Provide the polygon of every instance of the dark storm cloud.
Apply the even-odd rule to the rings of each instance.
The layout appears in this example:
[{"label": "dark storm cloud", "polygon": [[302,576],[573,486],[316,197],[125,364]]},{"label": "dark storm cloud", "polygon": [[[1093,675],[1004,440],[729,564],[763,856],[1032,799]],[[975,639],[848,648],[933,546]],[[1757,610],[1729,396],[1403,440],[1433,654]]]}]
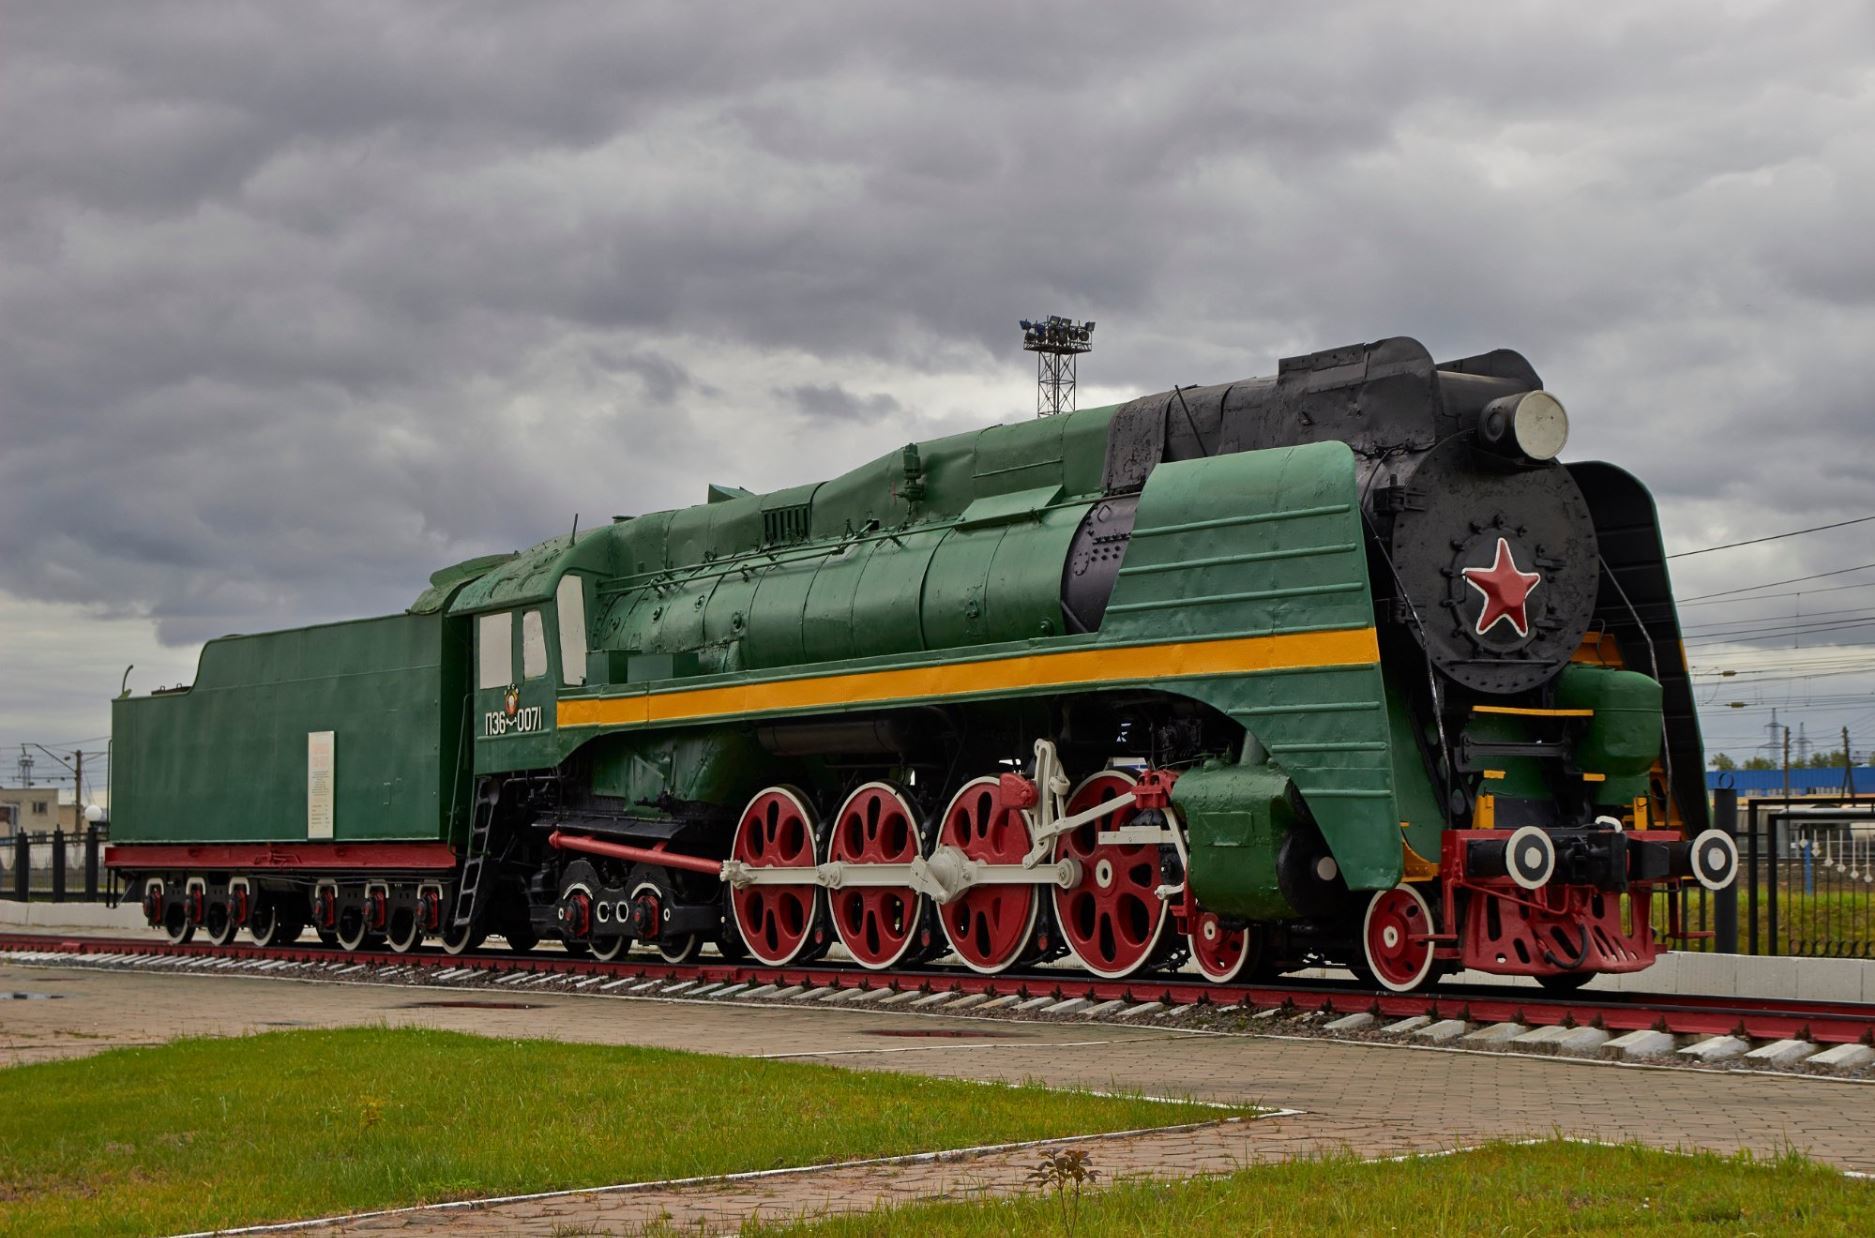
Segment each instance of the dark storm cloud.
[{"label": "dark storm cloud", "polygon": [[[442,562],[535,541],[570,521],[696,500],[710,478],[764,488],[818,477],[921,432],[1025,415],[1029,366],[1012,344],[1016,317],[1070,311],[1102,322],[1083,380],[1120,392],[1268,372],[1279,355],[1405,331],[1450,356],[1507,344],[1525,350],[1577,414],[1576,450],[1631,462],[1660,488],[1672,534],[1693,540],[1869,508],[1856,456],[1870,445],[1866,343],[1875,327],[1875,243],[1861,216],[1875,191],[1875,100],[1862,58],[1875,29],[1860,5],[1582,7],[1578,6],[823,6],[91,5],[12,8],[0,42],[0,593],[154,618],[168,640],[401,606]],[[1790,547],[1796,562],[1833,566],[1847,539]],[[1687,561],[1695,585],[1735,567]]]},{"label": "dark storm cloud", "polygon": [[885,392],[860,397],[837,384],[803,384],[785,389],[777,389],[774,394],[781,399],[797,407],[811,418],[823,418],[844,421],[869,422],[900,411],[900,402]]}]

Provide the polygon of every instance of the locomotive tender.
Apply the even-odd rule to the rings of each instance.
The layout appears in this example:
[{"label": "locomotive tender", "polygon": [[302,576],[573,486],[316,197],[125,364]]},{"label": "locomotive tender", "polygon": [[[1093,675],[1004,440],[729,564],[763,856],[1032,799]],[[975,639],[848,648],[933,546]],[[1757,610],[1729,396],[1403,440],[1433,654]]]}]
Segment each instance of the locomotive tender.
[{"label": "locomotive tender", "polygon": [[1560,463],[1567,415],[1522,356],[1503,350],[1438,365],[1417,341],[1397,338],[1282,360],[1276,377],[1187,389],[904,447],[831,480],[760,495],[712,485],[705,505],[630,518],[440,570],[405,614],[209,642],[193,686],[115,702],[111,867],[170,939],[292,941],[308,927],[344,947],[475,949],[490,934],[523,951],[547,937],[607,960],[640,943],[681,962],[712,942],[724,956],[787,965],[841,946],[861,968],[907,968],[949,957],[986,974],[1065,957],[1106,978],[1191,962],[1220,983],[1328,961],[1401,991],[1458,968],[1536,977],[1554,989],[1646,966],[1682,926],[1654,923],[1653,891],[1733,880],[1736,848],[1708,825],[1700,742],[1654,507],[1640,482],[1608,463]]}]

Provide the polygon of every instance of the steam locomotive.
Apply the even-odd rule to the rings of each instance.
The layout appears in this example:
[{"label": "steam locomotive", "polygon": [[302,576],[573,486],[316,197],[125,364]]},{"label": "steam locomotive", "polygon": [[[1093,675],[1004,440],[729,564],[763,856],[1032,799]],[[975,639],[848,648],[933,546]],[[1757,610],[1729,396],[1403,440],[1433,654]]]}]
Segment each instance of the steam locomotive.
[{"label": "steam locomotive", "polygon": [[994,974],[1063,958],[1108,979],[1189,964],[1220,983],[1335,962],[1391,990],[1410,990],[1456,968],[1535,977],[1552,989],[1646,966],[1684,928],[1653,894],[1734,880],[1736,847],[1708,825],[1701,746],[1657,521],[1643,484],[1609,463],[1560,463],[1568,416],[1523,357],[1506,349],[1437,365],[1417,341],[1394,338],[1281,360],[1276,376],[1201,387],[904,446],[831,480],[762,494],[714,484],[700,506],[631,517],[439,570],[404,614],[209,642],[192,686],[115,702],[111,869],[170,939],[292,941],[308,928],[344,948],[475,950],[491,935],[524,952],[544,940],[607,960],[642,945],[680,962],[704,950],[784,966],[840,948],[858,969],[905,969],[942,962]]}]

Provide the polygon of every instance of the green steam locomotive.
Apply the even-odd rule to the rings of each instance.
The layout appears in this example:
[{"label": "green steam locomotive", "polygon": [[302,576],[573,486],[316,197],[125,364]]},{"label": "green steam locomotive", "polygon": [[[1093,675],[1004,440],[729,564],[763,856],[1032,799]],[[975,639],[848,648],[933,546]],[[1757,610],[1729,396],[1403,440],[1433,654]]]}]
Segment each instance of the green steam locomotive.
[{"label": "green steam locomotive", "polygon": [[996,974],[1065,959],[1107,979],[1188,964],[1222,983],[1328,962],[1400,991],[1460,968],[1535,977],[1554,989],[1646,966],[1682,926],[1653,923],[1653,891],[1733,881],[1736,847],[1707,825],[1700,741],[1657,522],[1645,487],[1611,464],[1559,462],[1568,417],[1521,355],[1503,350],[1438,365],[1417,341],[1397,338],[1282,360],[1277,376],[1196,388],[904,446],[836,478],[764,494],[712,485],[703,505],[630,518],[439,570],[405,614],[209,642],[192,686],[115,702],[111,868],[170,939],[291,941],[309,928],[342,948],[475,950],[490,936],[611,959],[639,944],[681,962],[706,948],[779,967],[839,949],[860,969],[955,966]]}]

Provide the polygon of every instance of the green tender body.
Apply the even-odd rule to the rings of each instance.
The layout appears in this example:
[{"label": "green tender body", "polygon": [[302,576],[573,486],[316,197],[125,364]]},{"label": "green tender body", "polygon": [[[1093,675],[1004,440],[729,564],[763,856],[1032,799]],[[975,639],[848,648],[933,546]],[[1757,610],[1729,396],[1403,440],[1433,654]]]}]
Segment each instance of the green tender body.
[{"label": "green tender body", "polygon": [[226,636],[204,646],[194,686],[184,691],[113,702],[112,831],[113,842],[301,841],[309,838],[308,734],[331,731],[334,739],[332,840],[448,841],[451,811],[462,812],[457,781],[465,761],[461,724],[468,659],[466,625],[437,614],[383,617],[254,636]]}]

